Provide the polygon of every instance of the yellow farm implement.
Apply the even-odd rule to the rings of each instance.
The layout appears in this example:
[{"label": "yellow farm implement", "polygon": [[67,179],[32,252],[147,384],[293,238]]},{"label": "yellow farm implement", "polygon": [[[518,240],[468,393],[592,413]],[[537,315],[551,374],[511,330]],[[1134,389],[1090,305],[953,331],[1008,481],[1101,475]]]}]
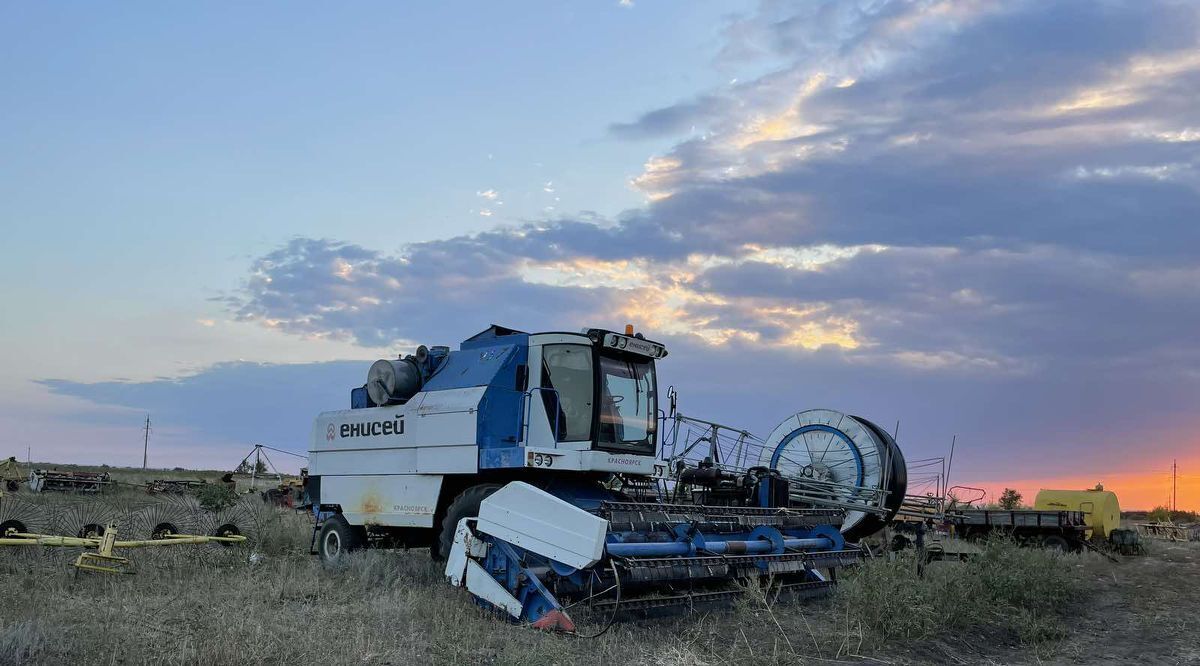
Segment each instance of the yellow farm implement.
[{"label": "yellow farm implement", "polygon": [[94,551],[86,551],[80,554],[73,565],[77,570],[104,573],[134,573],[130,568],[131,562],[128,558],[115,554],[114,550],[137,548],[215,543],[230,545],[246,542],[245,536],[230,532],[209,536],[177,534],[163,534],[161,538],[141,540],[119,540],[115,523],[110,521],[101,536],[65,536],[20,532],[11,529],[0,535],[0,545],[13,547],[32,546],[78,548],[94,548]]}]

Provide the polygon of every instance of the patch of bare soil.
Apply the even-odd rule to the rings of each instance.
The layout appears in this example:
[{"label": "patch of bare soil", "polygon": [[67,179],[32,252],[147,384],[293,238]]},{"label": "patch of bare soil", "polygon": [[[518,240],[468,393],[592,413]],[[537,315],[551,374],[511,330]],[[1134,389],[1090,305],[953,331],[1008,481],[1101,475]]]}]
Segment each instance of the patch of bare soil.
[{"label": "patch of bare soil", "polygon": [[1095,558],[1079,563],[1080,574],[1091,582],[1093,593],[1074,610],[1075,620],[1069,622],[1070,633],[1062,639],[1034,647],[978,649],[964,659],[956,658],[953,649],[931,650],[930,663],[1058,664],[1200,664],[1200,542],[1181,543],[1150,541],[1146,556],[1123,557],[1119,564]]},{"label": "patch of bare soil", "polygon": [[1123,663],[1160,664],[1200,664],[1200,542],[1179,543],[1152,541],[1147,556],[1125,558],[1122,563],[1100,568],[1094,576],[1097,593],[1088,606],[1080,610],[1080,622],[1070,640],[1078,648],[1069,663],[1110,664]]}]

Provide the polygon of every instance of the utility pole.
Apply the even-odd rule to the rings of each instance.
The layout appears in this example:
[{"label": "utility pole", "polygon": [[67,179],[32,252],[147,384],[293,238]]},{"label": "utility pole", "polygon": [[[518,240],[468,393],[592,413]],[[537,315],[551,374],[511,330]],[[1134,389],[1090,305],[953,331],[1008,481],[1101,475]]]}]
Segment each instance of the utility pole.
[{"label": "utility pole", "polygon": [[143,467],[144,471],[147,467],[148,451],[148,440],[151,429],[151,421],[148,413],[143,429],[144,431],[144,444]]},{"label": "utility pole", "polygon": [[949,480],[952,469],[952,464],[955,450],[957,435],[955,434],[952,438],[950,449],[949,458],[946,464],[945,473],[946,476],[945,483],[948,487],[949,483]]},{"label": "utility pole", "polygon": [[1172,473],[1172,497],[1171,506],[1172,504],[1171,513],[1178,511],[1177,502],[1177,496],[1176,492],[1177,486],[1177,460],[1173,458]]}]

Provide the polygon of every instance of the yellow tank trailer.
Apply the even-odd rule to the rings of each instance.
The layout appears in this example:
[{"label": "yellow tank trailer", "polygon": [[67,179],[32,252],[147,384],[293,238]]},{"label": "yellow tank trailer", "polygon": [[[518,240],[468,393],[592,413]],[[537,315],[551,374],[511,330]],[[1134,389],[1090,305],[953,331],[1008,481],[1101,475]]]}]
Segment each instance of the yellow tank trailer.
[{"label": "yellow tank trailer", "polygon": [[1034,508],[1039,510],[1079,511],[1084,513],[1089,532],[1086,536],[1090,539],[1097,531],[1100,537],[1107,539],[1113,530],[1119,528],[1121,519],[1119,503],[1115,493],[1104,490],[1059,490],[1043,489],[1038,492],[1035,501]]}]

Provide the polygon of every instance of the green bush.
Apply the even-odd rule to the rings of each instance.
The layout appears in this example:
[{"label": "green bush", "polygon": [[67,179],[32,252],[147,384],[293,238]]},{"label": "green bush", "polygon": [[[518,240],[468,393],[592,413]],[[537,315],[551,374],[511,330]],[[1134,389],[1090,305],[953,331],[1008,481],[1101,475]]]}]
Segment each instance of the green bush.
[{"label": "green bush", "polygon": [[961,564],[934,565],[927,568],[923,579],[919,577],[912,555],[867,561],[846,575],[835,599],[839,614],[876,646],[895,639],[918,640],[968,628],[977,634],[981,629],[1025,644],[1036,643],[1065,635],[1063,618],[1068,608],[1079,599],[1085,590],[1075,566],[1078,556],[1065,556],[1034,548],[1020,548],[1013,541],[998,539],[985,543],[982,553]]},{"label": "green bush", "polygon": [[200,505],[210,512],[217,513],[237,503],[238,497],[234,490],[222,484],[206,484],[201,486],[195,491],[195,495]]}]

